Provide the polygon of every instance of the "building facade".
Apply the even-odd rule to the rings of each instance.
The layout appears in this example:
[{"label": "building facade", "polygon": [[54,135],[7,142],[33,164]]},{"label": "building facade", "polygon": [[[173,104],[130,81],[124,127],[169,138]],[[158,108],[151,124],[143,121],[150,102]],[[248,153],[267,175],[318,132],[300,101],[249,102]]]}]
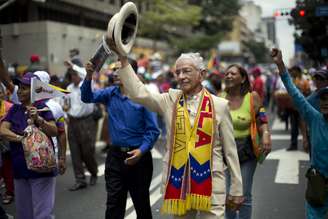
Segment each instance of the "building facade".
[{"label": "building facade", "polygon": [[[7,63],[16,63],[24,65],[28,65],[30,56],[35,53],[40,56],[41,62],[48,70],[52,74],[62,75],[65,71],[64,61],[68,59],[69,50],[75,48],[79,48],[81,57],[85,62],[92,56],[106,31],[108,22],[113,15],[118,12],[120,8],[126,1],[122,0],[20,0],[3,9],[0,14],[0,23],[2,42],[2,55]],[[149,50],[150,54],[153,41],[146,39],[137,38],[135,46],[135,51]],[[137,0],[135,2],[140,13],[149,9],[149,1],[142,1],[142,4]],[[168,50],[168,45],[161,43],[157,43],[157,49],[162,50]],[[0,0],[0,5],[6,1]]]}]

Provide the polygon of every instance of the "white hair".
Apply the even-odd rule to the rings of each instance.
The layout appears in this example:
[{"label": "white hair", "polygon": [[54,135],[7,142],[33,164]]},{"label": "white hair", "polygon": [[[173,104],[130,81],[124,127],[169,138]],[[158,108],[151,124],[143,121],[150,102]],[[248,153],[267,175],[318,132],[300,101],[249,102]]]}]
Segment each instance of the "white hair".
[{"label": "white hair", "polygon": [[206,69],[204,64],[202,56],[201,57],[200,53],[182,53],[178,59],[176,60],[176,64],[179,60],[186,59],[191,60],[195,67],[199,69],[200,70],[204,70]]}]

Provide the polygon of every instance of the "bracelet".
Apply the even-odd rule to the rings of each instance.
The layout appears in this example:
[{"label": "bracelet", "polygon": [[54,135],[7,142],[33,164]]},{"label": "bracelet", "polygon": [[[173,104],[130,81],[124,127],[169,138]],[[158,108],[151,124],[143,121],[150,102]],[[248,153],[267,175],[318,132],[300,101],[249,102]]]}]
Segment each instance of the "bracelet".
[{"label": "bracelet", "polygon": [[269,134],[269,132],[270,131],[267,130],[263,131],[263,134]]}]

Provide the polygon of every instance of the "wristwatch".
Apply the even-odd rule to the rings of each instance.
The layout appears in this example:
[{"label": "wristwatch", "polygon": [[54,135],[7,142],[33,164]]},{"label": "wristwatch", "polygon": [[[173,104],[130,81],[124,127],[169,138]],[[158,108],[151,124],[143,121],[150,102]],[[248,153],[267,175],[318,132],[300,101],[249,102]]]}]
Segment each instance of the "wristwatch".
[{"label": "wristwatch", "polygon": [[18,141],[22,142],[21,141],[23,140],[24,136],[16,135],[17,142]]},{"label": "wristwatch", "polygon": [[41,117],[38,117],[36,121],[37,125],[40,127],[44,124],[45,120]]}]

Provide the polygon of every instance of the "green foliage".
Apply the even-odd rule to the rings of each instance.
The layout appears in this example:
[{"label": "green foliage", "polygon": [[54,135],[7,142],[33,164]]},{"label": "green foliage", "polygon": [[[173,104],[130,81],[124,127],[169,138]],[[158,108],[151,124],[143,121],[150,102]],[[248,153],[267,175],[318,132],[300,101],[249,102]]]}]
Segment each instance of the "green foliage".
[{"label": "green foliage", "polygon": [[266,63],[271,61],[269,56],[267,55],[270,54],[270,50],[265,46],[264,42],[257,42],[254,40],[250,40],[245,44],[248,49],[249,49],[251,53],[253,53],[256,63]]},{"label": "green foliage", "polygon": [[190,0],[190,3],[200,6],[202,9],[202,17],[198,26],[195,27],[196,30],[200,30],[209,35],[216,34],[219,32],[227,32],[231,31],[232,27],[232,23],[240,8],[239,1],[237,0],[228,0],[230,1],[224,0]]},{"label": "green foliage", "polygon": [[147,11],[142,15],[140,25],[140,31],[142,35],[154,38],[155,39],[168,39],[170,35],[175,34],[175,29],[182,29],[185,27],[190,27],[198,24],[201,16],[201,8],[197,6],[193,5],[189,5],[187,1],[183,0],[155,0],[151,2],[151,9]]},{"label": "green foliage", "polygon": [[232,0],[228,1],[224,0],[189,0],[190,3],[198,6],[202,8],[202,15],[200,21],[198,25],[194,26],[193,30],[193,34],[186,39],[181,39],[177,38],[173,41],[177,47],[178,52],[185,51],[195,50],[196,51],[206,51],[214,47],[215,48],[223,38],[225,34],[232,30],[233,21],[235,17],[238,13],[240,7],[237,0]]},{"label": "green foliage", "polygon": [[141,18],[139,33],[143,36],[161,40],[166,40],[172,45],[174,45],[177,52],[194,50],[205,51],[211,48],[216,47],[225,34],[231,31],[234,17],[238,15],[239,7],[238,0],[170,0],[152,0],[151,3],[151,9],[143,14]]},{"label": "green foliage", "polygon": [[221,39],[222,39],[224,35],[225,34],[220,32],[213,35],[204,35],[206,34],[193,35],[185,39],[177,38],[173,38],[171,39],[171,43],[176,46],[176,51],[177,53],[195,51],[199,51],[203,52],[208,50],[214,46],[216,46]]},{"label": "green foliage", "polygon": [[[297,6],[291,11],[292,18],[290,21],[300,33],[295,33],[295,42],[301,44],[304,49],[304,51],[308,54],[310,58],[318,63],[324,62],[325,57],[322,53],[322,49],[327,48],[328,50],[328,37],[327,33],[328,29],[327,22],[328,24],[328,17],[317,17],[315,12],[317,7],[323,5],[327,5],[324,0],[305,0],[303,1],[297,1]],[[299,13],[300,9],[305,11],[305,16],[300,16]]]}]

